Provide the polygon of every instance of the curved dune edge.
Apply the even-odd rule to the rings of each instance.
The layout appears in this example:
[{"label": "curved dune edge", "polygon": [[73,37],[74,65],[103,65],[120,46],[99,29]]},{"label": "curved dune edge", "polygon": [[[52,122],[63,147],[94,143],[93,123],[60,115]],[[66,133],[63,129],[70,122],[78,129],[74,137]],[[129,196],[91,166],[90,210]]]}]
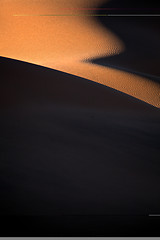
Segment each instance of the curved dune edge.
[{"label": "curved dune edge", "polygon": [[[77,16],[72,17],[64,16],[42,17],[36,15],[41,14],[66,14],[65,6],[74,8],[83,7],[95,7],[103,2],[98,0],[90,1],[79,0],[75,1],[71,0],[66,1],[64,0],[55,1],[47,0],[27,0],[27,4],[25,0],[7,0],[2,2],[1,10],[0,14],[1,18],[1,35],[0,52],[1,56],[28,62],[58,70],[64,72],[97,82],[125,93],[159,108],[160,106],[160,85],[146,78],[142,77],[122,71],[92,64],[84,62],[84,60],[102,56],[109,56],[119,54],[126,49],[122,41],[112,33],[104,28],[91,17]],[[35,15],[33,16],[12,16],[17,14]],[[73,14],[72,9],[66,13]],[[83,13],[77,10],[76,9],[77,14]]]},{"label": "curved dune edge", "polygon": [[119,111],[129,113],[132,111],[139,114],[143,112],[143,114],[153,113],[157,113],[157,109],[150,105],[140,100],[134,98],[124,93],[89,80],[63,72],[37,65],[21,61],[8,58],[0,57],[1,66],[0,64],[1,79],[2,77],[1,84],[0,104],[1,110],[20,109],[34,108],[34,106],[39,107],[43,108],[45,105],[47,110],[49,106],[56,107],[66,107],[79,109],[95,110],[102,111],[106,110],[119,113]]}]

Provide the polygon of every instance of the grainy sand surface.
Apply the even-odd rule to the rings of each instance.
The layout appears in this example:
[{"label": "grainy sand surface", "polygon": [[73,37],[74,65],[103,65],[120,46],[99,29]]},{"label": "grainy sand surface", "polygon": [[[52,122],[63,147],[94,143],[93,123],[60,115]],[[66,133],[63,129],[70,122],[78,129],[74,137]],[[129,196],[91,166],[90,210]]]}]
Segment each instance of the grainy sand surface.
[{"label": "grainy sand surface", "polygon": [[[75,16],[62,16],[70,14],[80,15],[87,14],[95,14],[95,11],[83,11],[78,9],[89,7],[97,7],[106,1],[93,0],[87,1],[79,0],[75,1],[71,0],[52,0],[26,0],[3,0],[1,6],[1,33],[0,52],[1,56],[16,59],[33,63],[76,75],[105,85],[135,97],[159,108],[160,101],[159,97],[160,87],[159,83],[152,81],[145,76],[141,76],[133,73],[113,68],[106,66],[94,65],[88,62],[83,62],[89,59],[93,59],[103,57],[118,55],[127,50],[125,44],[119,36],[115,34],[110,30],[102,25],[95,17]],[[135,35],[140,33],[135,31]],[[147,37],[145,41],[150,41]],[[154,45],[154,40],[150,46]],[[46,16],[48,15],[57,15],[55,16]],[[148,31],[148,35],[152,34]]]}]

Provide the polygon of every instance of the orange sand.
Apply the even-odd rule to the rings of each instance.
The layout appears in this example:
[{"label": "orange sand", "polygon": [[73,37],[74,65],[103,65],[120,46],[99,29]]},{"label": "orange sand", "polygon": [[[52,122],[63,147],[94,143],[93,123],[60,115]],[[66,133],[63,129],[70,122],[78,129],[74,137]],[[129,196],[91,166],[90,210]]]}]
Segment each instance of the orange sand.
[{"label": "orange sand", "polygon": [[[82,62],[86,59],[119,54],[125,49],[124,43],[114,34],[95,21],[94,17],[76,16],[38,16],[36,15],[65,14],[82,14],[82,11],[74,10],[67,11],[63,8],[96,7],[104,1],[102,0],[30,0],[2,0],[0,11],[0,33],[1,37],[0,42],[0,52],[1,56],[20,60],[33,63],[55,69],[86,78],[93,81],[98,82],[135,97],[157,107],[160,107],[160,85],[146,78],[118,70],[112,69],[105,67]],[[29,16],[15,16],[17,15],[31,15]],[[88,14],[94,12],[89,11]]]}]

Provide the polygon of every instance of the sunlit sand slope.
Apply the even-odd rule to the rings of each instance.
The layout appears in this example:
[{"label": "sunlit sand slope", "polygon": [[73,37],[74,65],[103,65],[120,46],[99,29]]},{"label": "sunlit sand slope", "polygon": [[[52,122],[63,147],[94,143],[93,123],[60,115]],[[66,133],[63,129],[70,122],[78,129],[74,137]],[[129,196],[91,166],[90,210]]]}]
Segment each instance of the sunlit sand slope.
[{"label": "sunlit sand slope", "polygon": [[[81,0],[33,0],[3,0],[1,4],[0,15],[1,20],[0,25],[0,32],[1,36],[0,43],[0,55],[6,57],[12,58],[29,62],[66,72],[72,74],[100,83],[135,97],[159,108],[160,101],[159,96],[160,88],[159,84],[148,79],[134,74],[101,66],[96,66],[90,63],[84,62],[88,59],[119,54],[125,50],[125,46],[121,39],[112,32],[101,25],[94,17],[82,16],[84,12],[77,9],[84,7],[96,7],[104,1],[94,0],[87,1]],[[94,11],[85,11],[85,14],[94,14]],[[70,14],[75,16],[64,16]],[[73,10],[67,8],[77,8]]]}]

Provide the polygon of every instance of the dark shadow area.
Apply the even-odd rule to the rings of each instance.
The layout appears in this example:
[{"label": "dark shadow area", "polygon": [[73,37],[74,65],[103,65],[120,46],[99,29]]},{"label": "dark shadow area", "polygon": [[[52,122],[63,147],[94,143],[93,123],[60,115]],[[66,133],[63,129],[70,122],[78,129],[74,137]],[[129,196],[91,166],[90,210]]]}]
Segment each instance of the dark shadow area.
[{"label": "dark shadow area", "polygon": [[116,216],[94,215],[73,216],[53,216],[52,217],[46,216],[16,216],[5,216],[1,217],[2,222],[1,225],[1,236],[8,237],[46,237],[109,237],[159,237],[159,228],[160,220],[146,216]]},{"label": "dark shadow area", "polygon": [[[141,76],[146,77],[153,81],[160,82],[160,24],[160,17],[122,17],[115,17],[114,14],[118,14],[139,13],[154,13],[160,12],[160,10],[155,10],[155,9],[159,7],[160,3],[151,2],[150,5],[146,2],[142,4],[142,2],[136,1],[123,1],[113,0],[99,7],[108,8],[119,7],[123,9],[119,10],[105,11],[105,12],[113,15],[109,17],[97,17],[97,20],[105,27],[110,30],[114,33],[124,42],[125,46],[125,51],[116,56],[98,58],[89,60],[93,63],[101,65],[122,70],[127,72],[134,73]],[[128,7],[132,8],[148,7],[147,10],[122,10]],[[102,10],[96,13],[101,14]],[[152,10],[154,6],[156,8]],[[107,51],[107,45],[106,48]]]},{"label": "dark shadow area", "polygon": [[160,120],[159,110],[147,104],[114,90],[81,78],[68,74],[27,63],[5,58],[1,58],[0,71],[1,75],[0,150],[0,200],[1,236],[155,236],[159,235],[159,218],[154,219],[147,216],[152,213],[160,213],[160,163],[159,159],[160,151],[160,128],[159,124]]},{"label": "dark shadow area", "polygon": [[[159,2],[155,0],[151,1],[141,0],[130,1],[126,0],[120,0],[122,1],[116,0],[106,0],[106,3],[103,3],[103,5],[98,7],[104,12],[110,14],[112,13],[117,14],[117,13],[122,14],[159,14],[160,12],[160,2]],[[102,9],[103,7],[104,9],[104,10]]]}]

